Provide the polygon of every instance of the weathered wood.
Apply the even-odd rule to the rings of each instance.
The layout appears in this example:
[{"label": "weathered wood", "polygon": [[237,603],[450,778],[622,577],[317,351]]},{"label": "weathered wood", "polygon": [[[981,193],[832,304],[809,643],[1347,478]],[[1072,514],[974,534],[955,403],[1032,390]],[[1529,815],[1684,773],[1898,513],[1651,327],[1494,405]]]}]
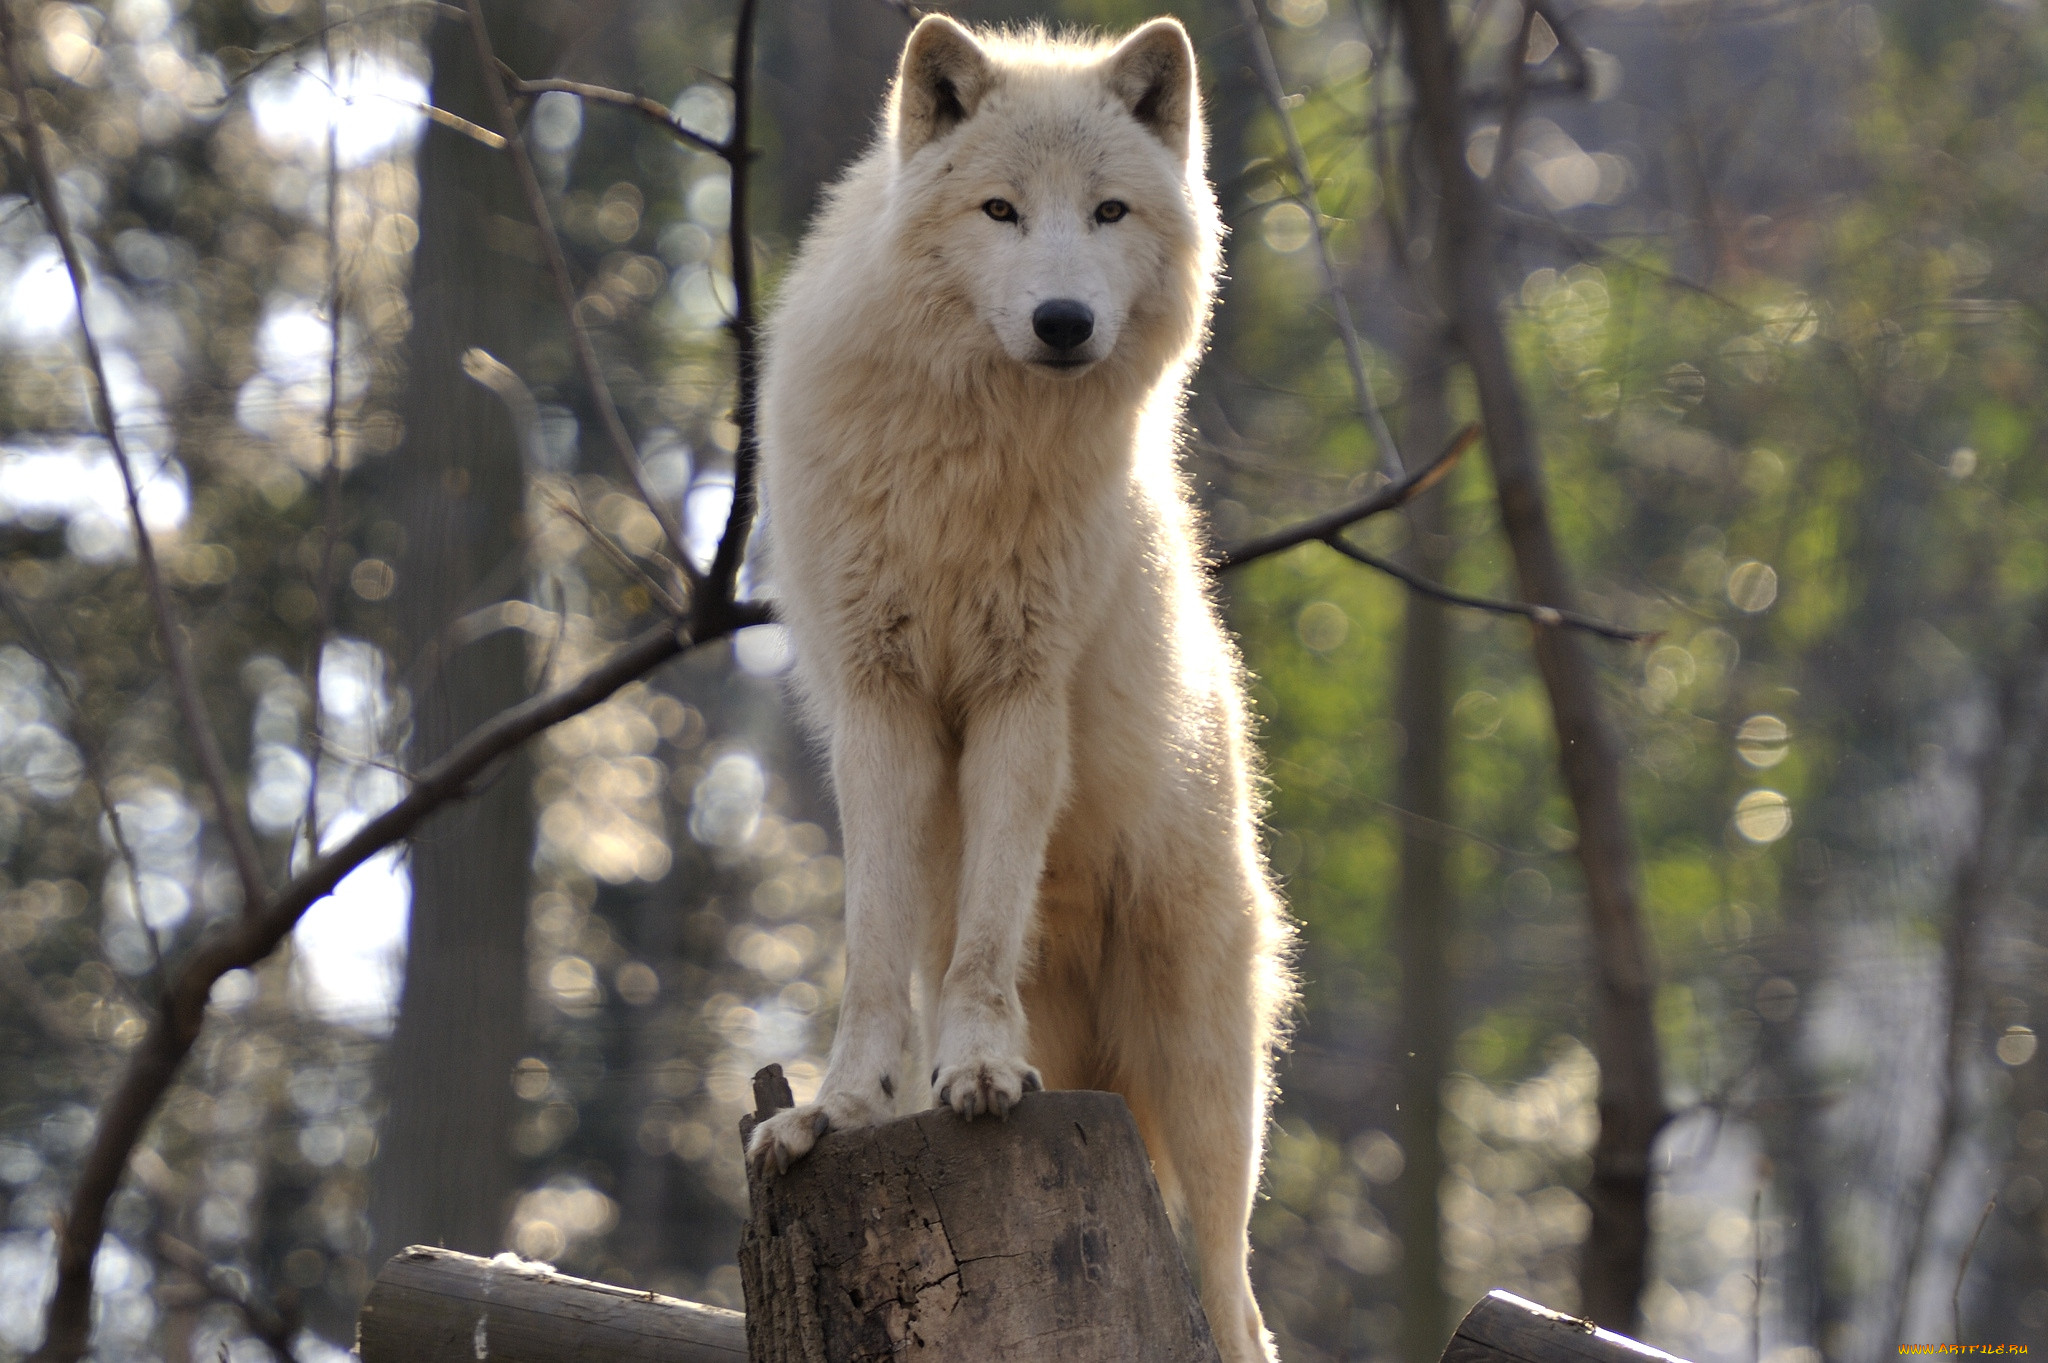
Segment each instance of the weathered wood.
[{"label": "weathered wood", "polygon": [[[381,1269],[359,1318],[357,1350],[363,1363],[863,1363],[917,1349],[936,1360],[999,1358],[1012,1363],[1214,1363],[1217,1357],[1127,1109],[1113,1094],[1068,1092],[1030,1095],[1006,1123],[965,1123],[942,1110],[865,1131],[830,1134],[790,1173],[756,1185],[740,1262],[751,1315],[562,1275],[504,1255],[495,1261],[419,1245],[400,1252]],[[1495,1289],[1470,1310],[1443,1353],[1441,1363],[1684,1363],[1647,1345]],[[788,1100],[776,1076],[756,1087],[765,1111]]]},{"label": "weathered wood", "polygon": [[[1160,1198],[1136,1125],[1122,1099],[1106,1092],[1029,1093],[1006,1121],[964,1121],[945,1108],[867,1129],[829,1133],[787,1173],[750,1179],[751,1214],[739,1250],[751,1363],[857,1363],[898,1359],[913,1350],[935,1360],[999,1359],[1012,1363],[1216,1363],[1218,1355]],[[766,1114],[783,1100],[771,1080],[756,1083]]]},{"label": "weathered wood", "polygon": [[357,1349],[363,1363],[740,1363],[747,1358],[745,1327],[741,1314],[646,1292],[569,1277],[504,1255],[494,1260],[416,1245],[393,1256],[379,1272],[359,1317]]},{"label": "weathered wood", "polygon": [[1441,1363],[1684,1363],[1674,1356],[1600,1327],[1591,1322],[1547,1309],[1497,1288],[1475,1305],[1460,1324],[1442,1355]]}]

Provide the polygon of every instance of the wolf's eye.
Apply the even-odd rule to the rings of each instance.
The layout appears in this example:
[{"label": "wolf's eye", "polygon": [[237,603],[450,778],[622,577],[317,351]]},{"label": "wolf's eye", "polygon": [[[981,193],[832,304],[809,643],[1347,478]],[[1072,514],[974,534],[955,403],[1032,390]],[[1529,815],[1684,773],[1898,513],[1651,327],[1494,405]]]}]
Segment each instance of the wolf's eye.
[{"label": "wolf's eye", "polygon": [[1005,199],[993,198],[982,204],[983,211],[994,221],[1008,223],[1017,221],[1018,215],[1014,205]]},{"label": "wolf's eye", "polygon": [[1107,224],[1119,221],[1126,217],[1129,210],[1127,204],[1117,200],[1108,200],[1098,205],[1095,211],[1095,220],[1099,223]]}]

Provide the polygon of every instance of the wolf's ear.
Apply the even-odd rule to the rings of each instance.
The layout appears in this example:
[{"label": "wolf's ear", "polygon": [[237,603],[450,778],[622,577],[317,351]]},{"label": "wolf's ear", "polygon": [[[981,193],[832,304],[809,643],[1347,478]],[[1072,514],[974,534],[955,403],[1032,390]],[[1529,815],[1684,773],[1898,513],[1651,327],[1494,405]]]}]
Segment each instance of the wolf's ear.
[{"label": "wolf's ear", "polygon": [[1151,21],[1134,31],[1116,48],[1107,61],[1108,83],[1132,115],[1179,156],[1188,156],[1196,96],[1195,52],[1184,28],[1176,19],[1162,17]]},{"label": "wolf's ear", "polygon": [[899,68],[895,93],[895,134],[905,157],[970,118],[991,84],[992,68],[987,54],[965,28],[941,14],[930,14],[921,20],[908,39]]}]

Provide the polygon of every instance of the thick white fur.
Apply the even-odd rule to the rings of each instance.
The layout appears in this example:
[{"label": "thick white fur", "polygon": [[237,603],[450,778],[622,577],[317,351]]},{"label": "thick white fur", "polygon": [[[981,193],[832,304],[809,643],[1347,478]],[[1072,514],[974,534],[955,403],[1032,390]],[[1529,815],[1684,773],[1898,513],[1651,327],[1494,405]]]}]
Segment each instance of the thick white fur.
[{"label": "thick white fur", "polygon": [[[968,31],[934,16],[910,37],[881,139],[833,191],[784,287],[768,338],[761,425],[772,573],[797,647],[799,692],[829,749],[847,856],[847,971],[838,1032],[817,1100],[760,1125],[749,1157],[779,1171],[829,1128],[877,1123],[928,1094],[966,1116],[1003,1112],[1038,1084],[1115,1089],[1130,1102],[1168,1195],[1185,1204],[1208,1314],[1226,1360],[1271,1358],[1246,1271],[1248,1218],[1259,1168],[1277,1020],[1288,995],[1285,924],[1257,846],[1255,783],[1236,656],[1207,597],[1174,455],[1184,382],[1203,344],[1220,233],[1205,172],[1192,50],[1178,23],[1158,19],[1115,46]],[[1050,298],[1085,302],[1096,321],[1078,367],[1051,369],[1030,318]],[[984,211],[991,198],[1015,207],[1010,223]],[[1129,210],[1113,223],[1096,215],[1112,199]]]}]

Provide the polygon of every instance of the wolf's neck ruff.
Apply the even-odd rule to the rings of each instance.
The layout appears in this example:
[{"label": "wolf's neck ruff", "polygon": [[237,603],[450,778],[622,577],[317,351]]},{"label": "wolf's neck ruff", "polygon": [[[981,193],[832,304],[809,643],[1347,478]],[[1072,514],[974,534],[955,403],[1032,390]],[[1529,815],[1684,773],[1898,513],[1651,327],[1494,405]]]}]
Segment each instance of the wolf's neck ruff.
[{"label": "wolf's neck ruff", "polygon": [[797,256],[768,332],[761,420],[769,572],[797,650],[796,686],[829,752],[847,852],[847,965],[839,1028],[816,1099],[761,1123],[749,1158],[773,1169],[803,1156],[824,1131],[886,1120],[899,1104],[939,1103],[966,1117],[1004,1112],[1034,1086],[1115,1088],[1136,1113],[1164,1188],[1184,1201],[1213,1330],[1230,1363],[1271,1358],[1245,1268],[1277,1016],[1288,998],[1285,922],[1258,854],[1238,660],[1205,596],[1174,456],[1181,387],[1198,351],[1213,291],[1219,232],[1202,156],[1193,51],[1178,23],[1156,20],[1116,44],[1073,43],[1034,33],[980,36],[931,17],[908,40],[882,139],[835,189]]}]

